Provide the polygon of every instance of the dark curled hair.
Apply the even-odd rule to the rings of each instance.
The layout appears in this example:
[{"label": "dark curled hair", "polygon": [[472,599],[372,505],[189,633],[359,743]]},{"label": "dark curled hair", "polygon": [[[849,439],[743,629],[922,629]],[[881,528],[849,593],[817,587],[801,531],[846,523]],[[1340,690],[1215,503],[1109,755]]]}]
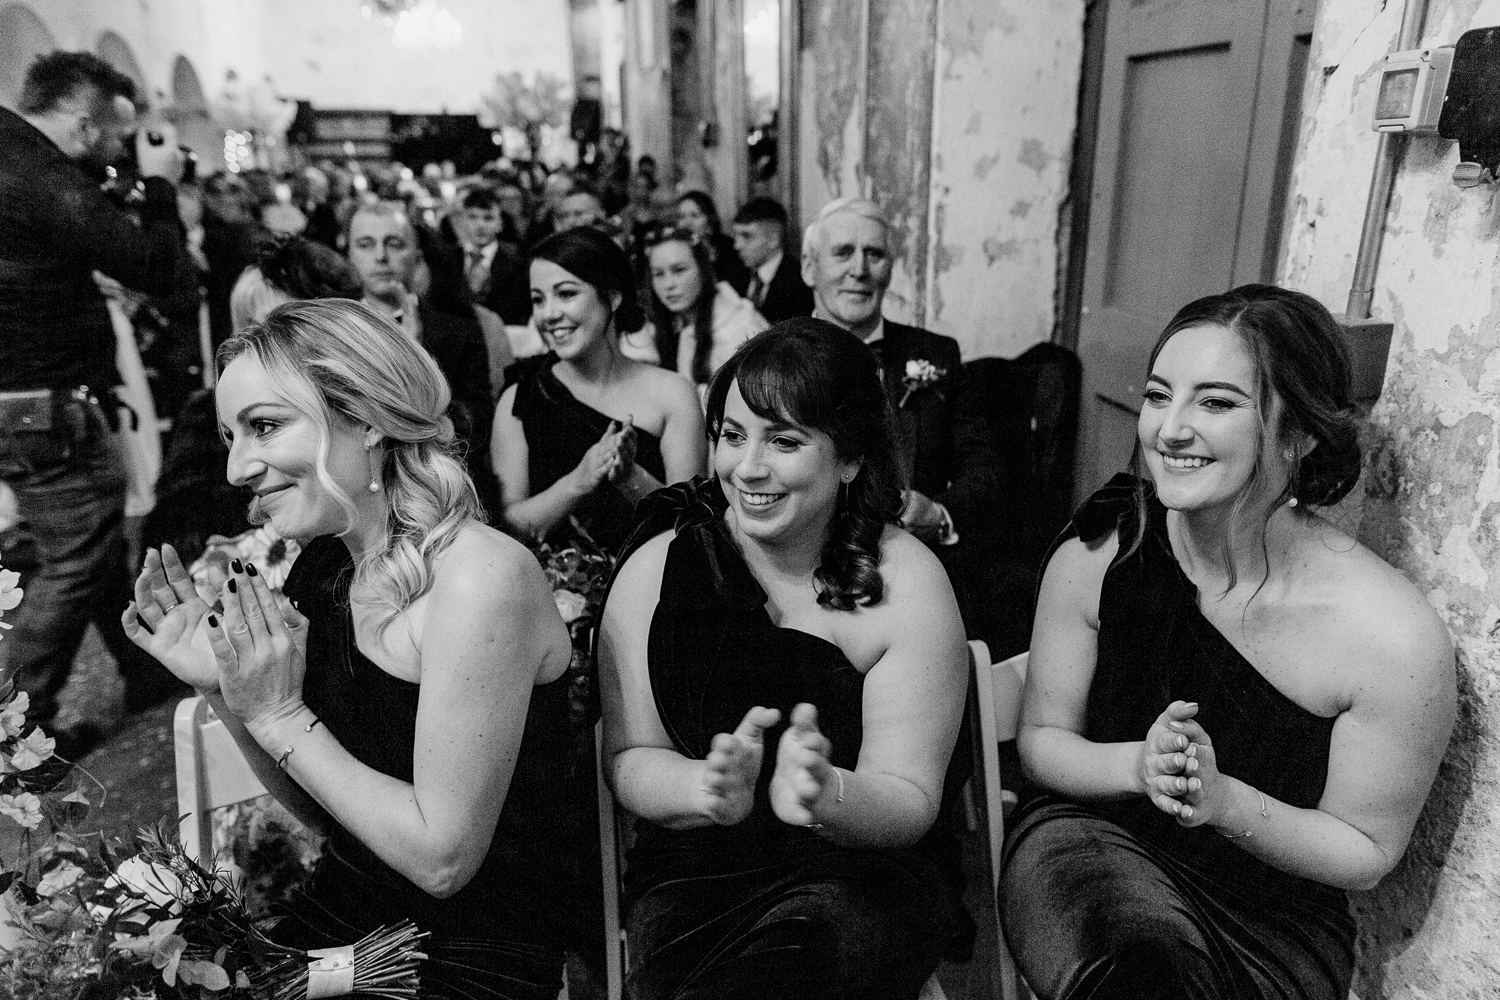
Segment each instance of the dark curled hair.
[{"label": "dark curled hair", "polygon": [[[1266,514],[1295,497],[1299,504],[1325,507],[1345,498],[1360,477],[1362,458],[1358,424],[1352,400],[1352,368],[1338,323],[1324,306],[1304,293],[1262,284],[1251,284],[1189,303],[1172,318],[1153,348],[1146,368],[1149,374],[1165,344],[1177,333],[1193,327],[1220,326],[1237,333],[1255,366],[1259,423],[1257,457],[1266,434],[1276,433],[1278,446],[1294,450],[1299,457],[1286,484]],[[1268,475],[1258,456],[1252,475],[1234,503],[1231,532],[1238,528],[1241,515]],[[1230,567],[1229,588],[1235,584],[1231,537],[1225,537],[1224,552]],[[1275,399],[1281,402],[1280,425],[1274,428],[1268,424]],[[1145,528],[1140,523],[1130,551],[1138,546]],[[1137,502],[1138,517],[1144,522],[1144,502]],[[1142,461],[1139,442],[1135,458],[1138,471]]]},{"label": "dark curled hair", "polygon": [[359,300],[363,297],[362,283],[348,260],[330,248],[300,236],[278,235],[266,239],[258,248],[257,265],[264,281],[294,299],[301,300],[332,298]]},{"label": "dark curled hair", "polygon": [[[707,384],[711,375],[708,364],[713,344],[714,306],[717,293],[717,276],[711,253],[706,243],[683,228],[665,227],[650,233],[646,241],[649,261],[649,251],[668,242],[681,242],[688,246],[698,271],[701,285],[699,296],[693,307],[694,351],[689,374],[696,384]],[[654,326],[660,366],[675,371],[680,337],[675,317],[661,300],[648,280],[651,318]]]},{"label": "dark curled hair", "polygon": [[545,260],[555,264],[597,290],[601,298],[607,300],[607,292],[616,292],[622,297],[612,313],[616,335],[639,331],[644,325],[645,317],[636,294],[634,277],[629,259],[625,252],[607,236],[594,228],[585,226],[555,234],[542,241],[531,254],[531,261]]},{"label": "dark curled hair", "polygon": [[881,538],[886,526],[898,523],[902,504],[902,483],[891,430],[893,418],[873,352],[846,331],[819,319],[799,317],[784,321],[746,342],[717,372],[706,397],[709,438],[716,444],[722,428],[727,395],[736,383],[750,410],[765,419],[781,421],[829,435],[839,461],[862,461],[854,480],[844,488],[814,578],[818,588],[818,603],[843,611],[880,603],[885,585],[879,571]]},{"label": "dark curled hair", "polygon": [[83,90],[89,90],[95,115],[109,106],[115,96],[123,96],[134,105],[137,95],[134,81],[95,55],[85,52],[54,51],[37,57],[28,69],[16,107],[21,114],[36,115],[48,113]]}]

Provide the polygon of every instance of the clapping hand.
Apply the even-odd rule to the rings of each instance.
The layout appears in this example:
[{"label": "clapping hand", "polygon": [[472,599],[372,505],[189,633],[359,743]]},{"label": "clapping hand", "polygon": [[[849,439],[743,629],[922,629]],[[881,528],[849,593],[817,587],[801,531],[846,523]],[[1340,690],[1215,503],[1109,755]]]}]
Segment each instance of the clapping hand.
[{"label": "clapping hand", "polygon": [[624,424],[612,420],[604,433],[587,451],[573,472],[583,493],[590,492],[602,483],[617,481],[629,472],[634,462],[635,446],[635,431],[628,418]]},{"label": "clapping hand", "polygon": [[134,587],[134,597],[120,619],[127,637],[184,682],[201,689],[211,689],[218,685],[218,670],[210,644],[205,621],[210,609],[200,596],[174,548],[164,543],[160,550],[149,549]]},{"label": "clapping hand", "polygon": [[733,734],[720,733],[713,738],[709,755],[705,760],[700,788],[704,798],[703,813],[717,825],[733,825],[742,821],[753,809],[755,786],[762,765],[764,749],[764,730],[777,723],[782,716],[778,710],[758,706],[749,710]]},{"label": "clapping hand", "polygon": [[1195,761],[1191,737],[1180,727],[1197,713],[1197,703],[1174,701],[1158,718],[1150,729],[1142,745],[1142,751],[1138,766],[1140,777],[1148,797],[1161,811],[1179,817],[1185,805],[1182,797],[1196,792],[1201,784],[1196,776],[1199,764]]},{"label": "clapping hand", "polygon": [[779,742],[776,769],[770,787],[771,804],[776,815],[785,823],[796,826],[813,826],[819,822],[817,808],[826,791],[839,778],[830,762],[831,742],[817,729],[817,712],[814,706],[802,702],[793,709],[791,723]]},{"label": "clapping hand", "polygon": [[302,689],[305,670],[305,638],[308,622],[283,595],[273,594],[253,565],[247,567],[235,559],[231,565],[233,572],[221,592],[223,615],[209,617],[208,639],[218,666],[219,684],[227,705],[254,734],[260,726],[293,714],[302,709]]},{"label": "clapping hand", "polygon": [[1179,802],[1175,810],[1166,810],[1175,815],[1179,824],[1186,827],[1194,827],[1206,824],[1216,824],[1225,813],[1227,804],[1224,799],[1228,792],[1224,777],[1217,769],[1216,754],[1209,736],[1197,720],[1190,717],[1171,721],[1167,724],[1175,733],[1189,741],[1185,754],[1187,759],[1180,782],[1181,791],[1175,794]]}]

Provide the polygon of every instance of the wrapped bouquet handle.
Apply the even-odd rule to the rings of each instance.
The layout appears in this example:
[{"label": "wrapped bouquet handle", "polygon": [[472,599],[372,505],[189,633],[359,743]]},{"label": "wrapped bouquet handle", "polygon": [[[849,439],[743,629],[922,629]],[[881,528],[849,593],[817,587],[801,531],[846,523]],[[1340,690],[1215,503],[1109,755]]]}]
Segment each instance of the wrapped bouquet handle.
[{"label": "wrapped bouquet handle", "polygon": [[390,1000],[415,1000],[419,983],[418,965],[426,956],[419,948],[429,935],[407,920],[392,926],[379,928],[352,945],[298,952],[272,967],[264,969],[252,977],[255,996],[270,996],[276,1000],[316,1000],[353,994]]}]

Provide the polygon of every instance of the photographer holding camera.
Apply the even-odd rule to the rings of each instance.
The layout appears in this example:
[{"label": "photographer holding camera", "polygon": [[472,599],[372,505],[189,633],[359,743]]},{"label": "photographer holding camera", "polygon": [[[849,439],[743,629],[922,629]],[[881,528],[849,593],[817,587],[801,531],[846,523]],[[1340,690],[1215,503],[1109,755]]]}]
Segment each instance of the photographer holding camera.
[{"label": "photographer holding camera", "polygon": [[[129,596],[123,527],[125,482],[114,442],[115,337],[94,271],[149,294],[170,293],[181,239],[174,186],[182,172],[182,157],[169,125],[153,125],[137,134],[134,82],[91,54],[55,52],[38,58],[29,68],[17,106],[19,115],[0,107],[0,479],[13,489],[37,545],[40,564],[5,644],[8,661],[0,679],[0,693],[12,677],[31,698],[30,719],[47,727],[63,757],[77,760],[101,735],[88,723],[60,732],[50,725],[88,621],[96,622],[126,681],[127,708],[146,707],[173,690],[169,679],[124,636],[116,610]],[[144,195],[135,222],[100,191],[99,179],[133,139]]]}]

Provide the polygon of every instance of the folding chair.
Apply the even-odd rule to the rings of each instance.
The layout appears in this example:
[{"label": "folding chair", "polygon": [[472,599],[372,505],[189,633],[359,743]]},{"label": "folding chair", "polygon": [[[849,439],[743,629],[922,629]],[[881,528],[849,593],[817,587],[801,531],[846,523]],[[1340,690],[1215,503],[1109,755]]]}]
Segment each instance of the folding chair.
[{"label": "folding chair", "polygon": [[[1028,653],[1021,653],[998,664],[991,663],[988,648],[982,641],[973,640],[969,642],[979,699],[981,744],[991,864],[992,895],[997,929],[1001,929],[999,899],[1000,866],[1004,832],[1004,805],[1016,801],[1015,792],[1002,789],[998,744],[1016,739]],[[1024,987],[1007,946],[1002,929],[999,935],[999,975],[1002,1000],[1014,1000]],[[1029,990],[1019,995],[1029,996]]]},{"label": "folding chair", "polygon": [[248,764],[225,724],[215,716],[204,697],[198,696],[180,701],[174,716],[174,740],[180,839],[188,856],[206,865],[213,859],[213,832],[210,814],[213,810],[267,794],[265,789]]}]

